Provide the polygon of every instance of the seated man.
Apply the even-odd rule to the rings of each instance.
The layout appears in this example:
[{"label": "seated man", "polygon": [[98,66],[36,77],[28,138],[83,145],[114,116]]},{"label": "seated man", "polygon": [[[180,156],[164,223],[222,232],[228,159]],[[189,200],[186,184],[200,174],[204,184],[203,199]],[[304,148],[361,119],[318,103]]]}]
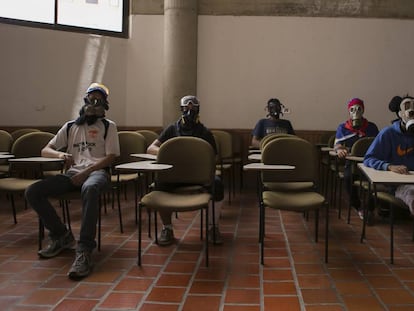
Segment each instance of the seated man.
[{"label": "seated man", "polygon": [[39,251],[38,255],[42,258],[48,259],[56,256],[66,249],[72,248],[76,243],[73,235],[62,222],[48,198],[69,192],[78,190],[82,199],[82,216],[79,240],[77,244],[75,260],[68,273],[68,277],[75,280],[88,276],[92,271],[93,266],[91,256],[92,252],[96,246],[95,236],[99,212],[99,201],[101,193],[110,186],[109,168],[115,159],[120,154],[120,150],[116,124],[112,121],[105,118],[105,110],[110,109],[107,99],[109,92],[108,88],[102,84],[92,83],[87,90],[83,105],[76,120],[66,122],[50,142],[43,148],[41,153],[43,157],[58,158],[63,159],[66,169],[66,173],[40,180],[27,188],[25,195],[28,202],[38,214],[44,225],[49,230],[50,242],[46,248]]},{"label": "seated man", "polygon": [[267,135],[275,133],[280,133],[295,134],[294,130],[290,121],[284,119],[280,119],[280,115],[284,116],[283,115],[283,111],[284,105],[276,98],[270,98],[267,104],[267,109],[268,111],[267,118],[260,119],[255,126],[252,133],[252,137],[251,146],[255,148],[260,148],[260,141]]},{"label": "seated man", "polygon": [[[354,143],[359,139],[363,137],[375,137],[378,133],[378,129],[376,125],[363,117],[364,111],[364,102],[358,98],[353,98],[347,103],[349,118],[346,122],[340,124],[337,129],[334,145],[334,149],[336,150],[338,158],[343,159],[348,155]],[[358,211],[358,215],[363,219],[363,212],[360,208],[360,200],[357,188],[351,189],[351,166],[349,161],[345,161],[344,172],[344,181],[346,190],[350,196],[350,204]]]},{"label": "seated man", "polygon": [[[199,117],[200,104],[198,99],[194,96],[186,96],[181,99],[180,104],[182,115],[179,120],[173,123],[163,130],[159,137],[147,148],[147,153],[156,155],[162,143],[173,137],[182,136],[192,136],[201,138],[210,143],[217,155],[217,150],[214,137],[210,131],[200,122]],[[215,227],[211,222],[208,234],[209,234],[209,240],[216,244],[222,244],[222,240],[218,225],[221,207],[224,194],[223,184],[218,176],[215,177]],[[172,214],[169,212],[160,212],[160,216],[163,223],[163,228],[160,236],[158,240],[159,244],[163,246],[172,244],[174,241],[174,236],[171,218]],[[169,184],[156,184],[155,186],[157,190],[169,190],[180,186],[181,185]],[[212,221],[211,208],[209,219]]]},{"label": "seated man", "polygon": [[[397,114],[398,118],[389,126],[381,130],[367,151],[364,158],[364,165],[378,170],[391,171],[400,174],[409,174],[409,170],[414,170],[414,97],[408,96],[403,98],[396,96],[391,101],[389,105],[389,109]],[[405,202],[409,208],[412,215],[414,215],[414,185],[401,185],[390,191],[395,191],[395,196]]]}]

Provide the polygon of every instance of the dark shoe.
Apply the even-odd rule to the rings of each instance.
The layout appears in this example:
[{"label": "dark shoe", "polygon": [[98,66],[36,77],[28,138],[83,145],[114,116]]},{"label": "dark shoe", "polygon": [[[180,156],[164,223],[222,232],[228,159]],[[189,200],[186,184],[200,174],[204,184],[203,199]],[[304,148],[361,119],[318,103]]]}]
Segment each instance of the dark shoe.
[{"label": "dark shoe", "polygon": [[64,250],[73,248],[75,246],[76,242],[72,233],[73,232],[67,231],[63,236],[57,239],[51,239],[48,245],[45,249],[38,251],[38,255],[43,258],[51,258],[56,256]]},{"label": "dark shoe", "polygon": [[160,236],[158,238],[158,244],[162,246],[166,246],[171,245],[174,241],[174,234],[172,229],[164,227],[161,232]]},{"label": "dark shoe", "polygon": [[91,252],[89,251],[77,251],[75,260],[72,265],[68,273],[68,277],[73,280],[79,280],[87,276],[91,273],[93,269],[93,265],[91,259]]},{"label": "dark shoe", "polygon": [[209,229],[208,233],[208,237],[209,241],[210,242],[216,245],[220,245],[223,244],[222,236],[219,230],[218,226],[213,226]]}]

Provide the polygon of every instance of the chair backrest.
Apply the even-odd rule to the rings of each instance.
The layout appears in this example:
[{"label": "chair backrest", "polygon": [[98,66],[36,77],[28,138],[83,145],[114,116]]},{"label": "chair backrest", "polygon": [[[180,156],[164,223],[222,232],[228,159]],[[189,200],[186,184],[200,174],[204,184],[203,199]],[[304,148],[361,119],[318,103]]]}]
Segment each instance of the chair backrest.
[{"label": "chair backrest", "polygon": [[12,137],[14,142],[15,141],[16,141],[19,137],[28,133],[35,132],[40,132],[40,130],[35,128],[23,128],[11,132],[10,134]]},{"label": "chair backrest", "polygon": [[334,147],[335,137],[336,139],[336,134],[333,134],[333,136],[332,134],[328,140],[328,147],[334,148],[332,147]]},{"label": "chair backrest", "polygon": [[13,139],[9,132],[8,132],[4,130],[0,130],[0,151],[5,152],[10,152],[13,140]]},{"label": "chair backrest", "polygon": [[14,141],[11,149],[11,153],[17,158],[26,157],[37,157],[41,156],[41,151],[55,135],[48,132],[36,131],[34,132],[26,133],[18,138]]},{"label": "chair backrest", "polygon": [[155,174],[155,179],[157,182],[168,183],[174,183],[194,185],[209,185],[213,182],[214,178],[216,162],[214,149],[208,142],[200,138],[185,136],[180,136],[169,139],[161,145],[157,157],[157,162],[163,164],[170,164],[173,166],[171,169],[159,172]]},{"label": "chair backrest", "polygon": [[274,139],[282,137],[298,137],[295,135],[284,133],[274,133],[272,134],[266,135],[265,138],[264,136],[260,142],[260,150],[263,150],[266,144]]},{"label": "chair backrest", "polygon": [[350,153],[352,156],[356,156],[363,157],[371,144],[375,138],[376,137],[365,137],[358,139],[353,145]]},{"label": "chair backrest", "polygon": [[228,132],[221,130],[211,130],[216,142],[218,153],[220,159],[228,159],[232,157],[233,155],[233,148],[232,135]]},{"label": "chair backrest", "polygon": [[262,152],[262,162],[265,164],[271,164],[292,165],[296,168],[292,170],[281,170],[270,172],[262,172],[262,178],[263,182],[313,182],[316,186],[318,178],[318,155],[316,147],[307,140],[295,136],[293,137],[281,137],[272,140],[266,144]]},{"label": "chair backrest", "polygon": [[150,130],[138,130],[135,132],[139,133],[144,136],[146,141],[146,145],[147,147],[152,144],[152,142],[158,138],[159,136],[159,134],[154,131]]},{"label": "chair backrest", "polygon": [[146,153],[146,142],[145,137],[141,134],[134,131],[118,131],[118,135],[120,147],[120,156],[116,160],[114,165],[131,162],[138,161],[138,159],[130,156],[130,154],[135,153]]},{"label": "chair backrest", "polygon": [[[350,155],[359,157],[363,157],[371,144],[375,138],[376,137],[364,137],[359,139],[353,144],[351,148]],[[353,174],[356,174],[360,171],[357,167],[357,162],[353,161],[351,161],[351,170]]]},{"label": "chair backrest", "polygon": [[[17,158],[30,157],[37,157],[41,156],[41,151],[49,142],[55,135],[48,132],[38,131],[27,133],[21,136],[14,141],[11,149],[11,153]],[[22,170],[24,174],[31,170],[31,166],[27,164],[14,163],[10,165],[10,172],[13,174],[18,174],[22,175]],[[61,170],[61,162],[58,163],[46,163],[41,166],[43,170]],[[38,165],[34,164],[33,167],[38,171],[39,169]],[[40,173],[35,171],[34,175],[38,174]]]}]

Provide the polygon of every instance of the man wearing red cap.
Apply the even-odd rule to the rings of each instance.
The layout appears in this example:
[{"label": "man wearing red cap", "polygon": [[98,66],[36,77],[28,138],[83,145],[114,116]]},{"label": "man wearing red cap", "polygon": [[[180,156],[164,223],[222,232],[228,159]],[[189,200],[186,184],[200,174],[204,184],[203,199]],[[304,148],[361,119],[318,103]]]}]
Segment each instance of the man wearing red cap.
[{"label": "man wearing red cap", "polygon": [[[375,123],[369,121],[363,117],[364,109],[364,102],[358,98],[353,98],[347,103],[349,118],[346,122],[340,124],[337,129],[334,145],[335,150],[337,153],[338,158],[343,159],[347,156],[354,143],[359,139],[363,137],[375,137],[379,132]],[[351,164],[346,160],[344,171],[344,181],[346,189],[350,197],[351,204],[357,211],[362,220],[363,213],[360,209],[360,201],[357,189],[351,189]]]}]

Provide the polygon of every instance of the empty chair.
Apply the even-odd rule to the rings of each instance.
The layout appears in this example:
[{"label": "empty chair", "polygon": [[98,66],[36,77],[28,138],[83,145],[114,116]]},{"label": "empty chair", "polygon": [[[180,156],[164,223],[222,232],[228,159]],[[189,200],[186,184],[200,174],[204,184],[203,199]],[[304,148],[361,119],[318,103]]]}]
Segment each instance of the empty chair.
[{"label": "empty chair", "polygon": [[13,140],[14,141],[15,141],[21,136],[28,133],[36,132],[40,132],[41,130],[34,128],[21,128],[23,129],[18,129],[11,132],[10,135],[12,136]]},{"label": "empty chair", "polygon": [[146,148],[155,140],[158,138],[159,134],[154,131],[150,130],[137,130],[136,132],[144,136],[146,141]]},{"label": "empty chair", "polygon": [[235,183],[233,167],[233,146],[232,137],[230,133],[222,130],[211,130],[212,133],[215,139],[218,152],[217,175],[222,177],[223,180],[225,173],[227,173],[228,179],[228,202],[231,203],[231,192],[233,187]]},{"label": "empty chair", "polygon": [[13,140],[13,138],[10,133],[4,130],[0,130],[0,151],[3,152],[10,152]]},{"label": "empty chair", "polygon": [[[14,223],[17,223],[15,203],[15,195],[19,194],[23,194],[26,188],[43,176],[43,168],[50,164],[34,163],[30,164],[26,163],[14,163],[9,165],[9,177],[0,179],[0,191],[9,194],[14,220]],[[42,149],[50,140],[54,135],[46,132],[37,131],[22,135],[13,142],[11,153],[15,155],[16,158],[33,157],[40,157]]]},{"label": "empty chair", "polygon": [[[262,162],[265,164],[282,164],[295,166],[295,169],[283,171],[263,171],[261,175],[262,189],[260,199],[260,225],[259,238],[261,246],[261,263],[264,263],[265,211],[266,208],[285,210],[294,212],[307,213],[310,211],[315,211],[315,242],[318,241],[319,210],[324,206],[327,206],[325,199],[318,191],[318,156],[316,148],[309,142],[303,139],[296,137],[280,137],[269,142],[264,148],[262,152]],[[306,183],[313,184],[312,189],[306,188],[301,191],[290,191],[267,189],[264,184],[275,183]],[[329,213],[326,209],[325,232],[325,259],[326,263],[328,259],[328,223]]]},{"label": "empty chair", "polygon": [[[146,142],[145,137],[141,134],[134,131],[119,131],[118,135],[120,147],[120,156],[116,160],[113,166],[114,167],[119,164],[137,161],[137,158],[129,156],[134,153],[146,153]],[[123,233],[122,212],[121,214],[120,195],[121,187],[126,188],[128,184],[132,184],[134,186],[135,206],[135,219],[137,223],[137,212],[136,208],[138,204],[138,182],[139,176],[137,172],[133,171],[130,172],[126,171],[118,172],[113,169],[113,173],[111,177],[111,182],[113,190],[116,190],[118,208],[120,224],[120,229]]]},{"label": "empty chair", "polygon": [[260,141],[260,151],[261,149],[262,151],[266,144],[274,139],[281,137],[297,137],[296,135],[284,133],[274,133],[266,136]]},{"label": "empty chair", "polygon": [[[7,152],[7,153],[11,151],[11,147],[12,145],[13,139],[9,132],[8,132],[4,130],[0,130],[0,152]],[[0,176],[7,176],[8,172],[8,168],[9,168],[7,160],[0,160]]]}]

